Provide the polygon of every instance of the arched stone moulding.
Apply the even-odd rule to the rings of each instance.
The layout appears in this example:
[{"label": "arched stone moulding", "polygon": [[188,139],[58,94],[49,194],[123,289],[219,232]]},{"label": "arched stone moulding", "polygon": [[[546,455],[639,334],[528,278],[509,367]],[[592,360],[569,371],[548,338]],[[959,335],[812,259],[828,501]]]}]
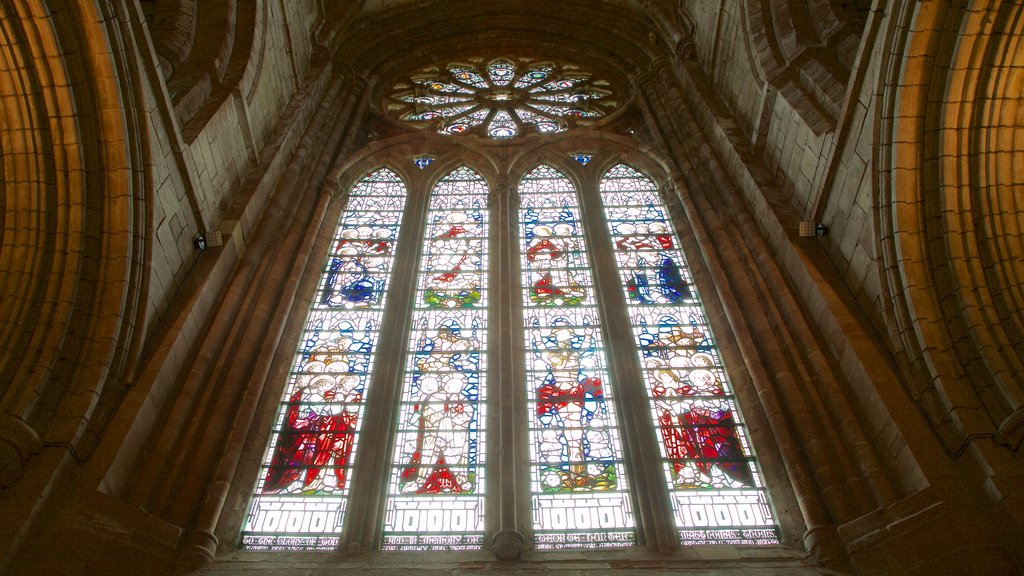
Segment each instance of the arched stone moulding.
[{"label": "arched stone moulding", "polygon": [[258,65],[261,61],[266,18],[267,0],[157,0],[155,8],[147,8],[145,13],[150,23],[150,30],[170,96],[177,112],[179,121],[186,135],[198,133],[208,116],[213,113],[237,86],[251,63]]},{"label": "arched stone moulding", "polygon": [[[0,95],[5,129],[0,132],[4,177],[4,217],[0,264],[5,279],[0,284],[0,420],[0,454],[6,498],[34,504],[12,511],[4,534],[3,567],[33,524],[48,492],[61,483],[67,462],[87,460],[124,393],[138,357],[146,310],[150,184],[145,177],[145,148],[130,59],[120,59],[107,40],[116,26],[113,6],[84,4],[53,11],[45,1],[6,3],[0,8]],[[22,474],[32,475],[33,482],[18,482]]]},{"label": "arched stone moulding", "polygon": [[[880,223],[887,232],[882,245],[894,320],[894,337],[904,344],[914,377],[907,382],[912,396],[919,401],[934,430],[951,453],[960,454],[973,437],[994,437],[1007,421],[1002,437],[1014,449],[1021,444],[1012,431],[1024,396],[1019,376],[1024,365],[1020,308],[1022,294],[1018,263],[1023,251],[1018,233],[1021,209],[1012,199],[1024,182],[1011,144],[1019,122],[1021,63],[1014,60],[1017,49],[1022,33],[1020,7],[996,3],[972,12],[922,3],[917,23],[936,22],[935,26],[908,35],[909,55],[902,64],[902,75],[917,80],[893,89],[889,105],[893,107],[893,145],[885,159],[891,167],[879,183]],[[936,50],[956,34],[961,38],[953,50]],[[993,62],[995,54],[1010,60]],[[939,25],[943,18],[956,23]]]},{"label": "arched stone moulding", "polygon": [[[879,84],[887,87],[880,99],[877,124],[883,144],[875,153],[879,168],[875,191],[884,294],[883,308],[906,393],[955,469],[958,481],[934,472],[928,478],[940,499],[961,490],[1001,522],[1012,523],[1022,517],[1020,472],[1013,467],[1021,444],[1021,381],[1022,349],[1020,303],[1019,261],[1023,253],[1019,235],[1005,234],[1008,226],[1019,230],[1021,209],[1012,199],[1024,180],[1015,161],[1011,135],[1020,127],[1020,52],[1022,8],[1018,3],[986,2],[967,8],[941,3],[907,2],[894,11],[889,33],[896,48],[881,68]],[[1005,569],[1008,550],[1020,554],[1019,543],[1004,539],[1004,531],[989,532],[988,527],[957,522],[953,527],[962,547],[1003,546],[991,559],[993,571]],[[994,243],[997,229],[1004,234]]]},{"label": "arched stone moulding", "polygon": [[[133,93],[117,82],[119,65],[104,44],[90,44],[90,37],[105,35],[105,30],[69,32],[84,22],[102,20],[87,8],[53,16],[42,3],[23,3],[3,19],[5,36],[19,41],[5,46],[5,60],[22,63],[21,70],[8,70],[4,88],[16,92],[5,96],[4,112],[18,129],[5,131],[4,136],[20,139],[3,143],[6,168],[16,171],[5,185],[5,237],[14,240],[0,249],[7,276],[5,302],[23,304],[5,308],[7,334],[4,340],[12,346],[4,357],[4,412],[26,423],[49,441],[80,443],[111,368],[123,371],[133,339],[131,325],[141,303],[145,249],[145,182],[130,171],[142,162],[141,151],[125,144],[139,126],[133,107],[120,116],[124,101],[116,95]],[[77,80],[88,73],[111,79],[105,90]],[[44,434],[56,414],[70,422]],[[71,45],[81,52],[70,61],[60,49]],[[66,362],[83,371],[77,378],[61,367]],[[85,248],[96,250],[99,254],[84,259]],[[74,382],[95,387],[89,390],[77,390]],[[36,294],[37,300],[24,301],[26,294]]]}]

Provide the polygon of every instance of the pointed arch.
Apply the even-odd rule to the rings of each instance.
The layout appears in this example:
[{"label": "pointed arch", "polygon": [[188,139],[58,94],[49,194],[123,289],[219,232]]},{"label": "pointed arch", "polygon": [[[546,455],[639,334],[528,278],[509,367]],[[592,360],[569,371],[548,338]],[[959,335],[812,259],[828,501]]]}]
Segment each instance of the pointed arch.
[{"label": "pointed arch", "polygon": [[641,367],[654,427],[656,428],[676,526],[682,544],[734,543],[755,544],[779,543],[772,513],[718,350],[658,188],[650,178],[626,164],[618,164],[609,169],[600,180],[599,189]]},{"label": "pointed arch", "polygon": [[593,275],[575,187],[564,174],[546,164],[529,171],[519,183],[521,260],[523,291],[528,425],[530,442],[530,492],[533,503],[533,531],[537,548],[622,545],[635,543],[633,514],[604,346]]},{"label": "pointed arch", "polygon": [[395,550],[445,550],[479,548],[483,546],[485,479],[485,395],[487,352],[487,294],[488,186],[479,173],[464,165],[454,168],[436,183],[431,192],[420,261],[398,418],[383,530],[383,548]]},{"label": "pointed arch", "polygon": [[242,545],[249,549],[300,549],[331,550],[337,547],[347,508],[352,466],[356,456],[363,411],[363,399],[369,387],[406,196],[406,185],[396,173],[383,167],[361,178],[351,189],[348,204],[337,229],[294,359],[242,535]]}]

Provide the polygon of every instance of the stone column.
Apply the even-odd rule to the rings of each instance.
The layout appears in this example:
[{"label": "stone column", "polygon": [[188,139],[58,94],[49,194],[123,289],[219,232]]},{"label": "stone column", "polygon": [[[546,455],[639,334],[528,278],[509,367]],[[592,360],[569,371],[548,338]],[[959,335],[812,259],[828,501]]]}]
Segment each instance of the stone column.
[{"label": "stone column", "polygon": [[523,347],[509,341],[511,335],[520,333],[522,322],[521,310],[518,301],[522,292],[518,270],[518,236],[514,228],[516,220],[513,215],[518,209],[518,195],[511,187],[508,173],[501,173],[494,184],[491,206],[490,277],[490,327],[489,398],[488,405],[493,415],[489,420],[494,426],[490,434],[488,454],[492,456],[488,468],[490,479],[488,500],[497,504],[496,508],[489,506],[488,511],[497,513],[497,522],[487,521],[495,530],[491,543],[492,552],[501,560],[514,560],[522,557],[526,540],[520,526],[520,519],[529,519],[529,496],[519,490],[520,479],[529,473],[521,468],[519,455],[526,438],[522,411],[525,401],[522,384],[524,380],[522,355],[516,352]]}]

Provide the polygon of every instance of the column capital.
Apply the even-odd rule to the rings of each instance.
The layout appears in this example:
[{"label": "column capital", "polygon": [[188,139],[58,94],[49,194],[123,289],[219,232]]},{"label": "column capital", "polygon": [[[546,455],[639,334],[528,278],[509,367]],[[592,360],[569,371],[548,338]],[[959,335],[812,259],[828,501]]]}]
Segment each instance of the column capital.
[{"label": "column capital", "polygon": [[345,195],[340,188],[340,183],[338,179],[333,177],[328,177],[323,182],[320,188],[320,194],[329,196],[333,200],[340,200],[344,199]]}]

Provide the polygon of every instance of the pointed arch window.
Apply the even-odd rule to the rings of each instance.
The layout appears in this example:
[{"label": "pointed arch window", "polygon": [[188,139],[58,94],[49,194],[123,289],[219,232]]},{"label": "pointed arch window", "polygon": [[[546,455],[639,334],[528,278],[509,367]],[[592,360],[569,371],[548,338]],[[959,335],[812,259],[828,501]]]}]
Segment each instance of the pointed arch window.
[{"label": "pointed arch window", "polygon": [[[566,173],[586,169],[571,162],[560,170],[544,163],[525,169],[511,190],[499,193],[468,165],[450,169],[428,188],[408,190],[393,170],[375,170],[353,186],[298,349],[242,533],[242,546],[251,549],[336,549],[351,530],[375,531],[374,546],[386,550],[457,550],[483,548],[498,531],[523,530],[529,545],[538,549],[630,546],[642,535],[675,532],[678,543],[777,544],[775,522],[728,379],[665,206],[652,179],[626,164],[614,165],[597,180],[572,178]],[[360,441],[365,398],[381,408],[369,440]],[[524,477],[500,485],[486,464],[496,458]],[[516,424],[487,431],[488,412],[516,413]],[[489,374],[488,363],[496,350],[521,366]],[[413,234],[397,261],[396,248],[402,219]],[[374,457],[383,464],[358,468],[360,443]],[[388,358],[376,355],[379,339],[395,343]],[[344,525],[351,508],[360,509],[358,528]],[[490,269],[511,271],[518,279],[490,278]],[[411,282],[393,282],[390,274],[407,269]],[[521,323],[500,322],[488,331],[498,312]],[[643,459],[635,454],[658,452],[661,459]],[[509,526],[506,510],[521,519]],[[672,513],[649,514],[653,505]],[[350,494],[354,476],[361,492]],[[383,323],[386,299],[391,321]],[[598,182],[579,189],[574,182]],[[508,224],[492,230],[491,220]]]},{"label": "pointed arch window", "polygon": [[383,168],[368,175],[353,187],[346,211],[338,227],[293,363],[241,539],[243,547],[254,549],[299,549],[332,550],[337,547],[347,508],[352,468],[355,464],[365,397],[390,283],[399,228],[406,204],[407,189],[395,172]]},{"label": "pointed arch window", "polygon": [[778,544],[771,511],[726,374],[703,309],[656,186],[647,176],[622,163],[611,168],[600,181],[600,192],[637,349],[654,426],[657,431],[674,521],[682,544],[728,543]]},{"label": "pointed arch window", "polygon": [[450,549],[479,548],[483,545],[485,432],[484,428],[487,331],[486,298],[488,219],[488,188],[478,173],[462,166],[445,176],[432,190],[418,277],[418,284],[398,420],[398,430],[383,529],[385,549]]},{"label": "pointed arch window", "polygon": [[609,381],[594,284],[576,191],[566,176],[547,165],[530,171],[519,185],[521,258],[524,290],[523,306],[527,355],[526,367],[531,465],[530,475],[534,537],[538,548],[555,548],[567,545],[633,544],[633,525],[611,385]]}]

